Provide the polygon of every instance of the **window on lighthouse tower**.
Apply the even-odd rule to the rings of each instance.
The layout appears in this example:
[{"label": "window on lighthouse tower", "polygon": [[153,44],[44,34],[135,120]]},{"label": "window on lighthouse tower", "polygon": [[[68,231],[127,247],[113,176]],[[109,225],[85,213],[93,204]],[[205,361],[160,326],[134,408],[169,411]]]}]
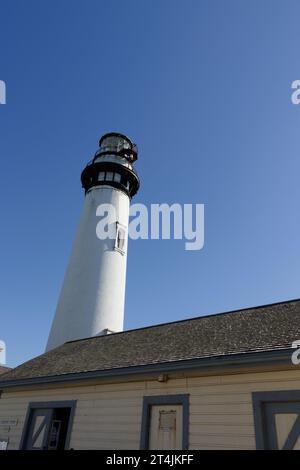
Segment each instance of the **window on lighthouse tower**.
[{"label": "window on lighthouse tower", "polygon": [[117,222],[116,238],[115,245],[115,250],[119,251],[120,253],[124,254],[125,250],[125,236],[126,232],[125,227],[123,227]]},{"label": "window on lighthouse tower", "polygon": [[119,182],[121,182],[121,175],[119,173],[115,173],[114,176],[114,181]]}]

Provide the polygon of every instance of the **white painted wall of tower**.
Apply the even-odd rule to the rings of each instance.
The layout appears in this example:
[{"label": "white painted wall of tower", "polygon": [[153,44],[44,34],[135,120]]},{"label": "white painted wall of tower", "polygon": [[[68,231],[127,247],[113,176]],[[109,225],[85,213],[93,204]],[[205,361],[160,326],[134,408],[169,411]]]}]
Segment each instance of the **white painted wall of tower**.
[{"label": "white painted wall of tower", "polygon": [[[86,195],[78,229],[64,281],[46,349],[50,350],[67,341],[87,337],[99,335],[106,329],[116,332],[123,331],[125,294],[127,250],[128,240],[129,198],[123,191],[107,186],[101,186],[90,189]],[[100,218],[96,216],[97,207],[101,204],[110,204],[114,206],[116,211],[116,220],[111,223],[119,222],[125,229],[124,255],[115,249],[115,239],[100,240],[96,235],[96,228]]]}]

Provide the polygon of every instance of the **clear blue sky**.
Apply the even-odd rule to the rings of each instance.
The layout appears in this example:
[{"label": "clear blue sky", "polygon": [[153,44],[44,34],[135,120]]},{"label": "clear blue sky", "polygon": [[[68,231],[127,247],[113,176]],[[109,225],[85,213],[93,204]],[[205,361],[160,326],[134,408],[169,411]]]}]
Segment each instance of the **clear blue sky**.
[{"label": "clear blue sky", "polygon": [[0,152],[1,156],[0,233],[0,338],[7,342],[7,364],[13,366],[43,352],[46,342],[80,213],[83,197],[80,181],[81,170],[97,148],[98,138],[107,131],[118,131],[129,135],[138,145],[140,152],[137,169],[141,179],[141,189],[134,202],[153,203],[205,203],[205,248],[197,252],[185,252],[183,241],[129,241],[126,305],[126,329],[300,297],[300,106],[291,105],[291,82],[300,78],[299,43],[299,1],[253,0],[146,0],[28,1],[0,0],[0,78],[7,83],[7,104],[0,107]]}]

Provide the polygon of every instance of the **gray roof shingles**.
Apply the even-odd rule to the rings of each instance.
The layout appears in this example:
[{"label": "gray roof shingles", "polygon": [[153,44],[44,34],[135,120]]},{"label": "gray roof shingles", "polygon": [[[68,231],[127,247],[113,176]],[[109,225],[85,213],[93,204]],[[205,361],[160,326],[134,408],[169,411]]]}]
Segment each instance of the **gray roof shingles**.
[{"label": "gray roof shingles", "polygon": [[10,369],[9,367],[3,366],[0,365],[0,375],[5,373],[9,371]]},{"label": "gray roof shingles", "polygon": [[0,382],[39,377],[57,376],[66,374],[123,368],[176,361],[270,351],[291,348],[292,342],[300,338],[300,300],[291,301],[226,313],[206,316],[113,334],[89,338],[66,343],[23,364],[13,369],[1,376]]}]

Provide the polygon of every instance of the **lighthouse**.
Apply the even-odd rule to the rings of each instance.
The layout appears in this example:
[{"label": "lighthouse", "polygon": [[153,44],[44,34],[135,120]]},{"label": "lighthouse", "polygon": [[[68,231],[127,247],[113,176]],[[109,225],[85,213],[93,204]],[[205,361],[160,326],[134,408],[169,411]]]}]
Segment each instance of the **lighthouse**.
[{"label": "lighthouse", "polygon": [[[127,136],[117,133],[107,133],[99,140],[99,148],[91,162],[85,167],[81,175],[81,180],[85,193],[85,198],[78,228],[62,287],[47,344],[46,351],[50,350],[68,341],[123,331],[128,235],[129,212],[130,200],[137,192],[139,188],[139,179],[134,169],[134,163],[137,159],[137,149],[135,145]],[[106,231],[99,236],[99,223],[103,229],[106,224]]]}]

